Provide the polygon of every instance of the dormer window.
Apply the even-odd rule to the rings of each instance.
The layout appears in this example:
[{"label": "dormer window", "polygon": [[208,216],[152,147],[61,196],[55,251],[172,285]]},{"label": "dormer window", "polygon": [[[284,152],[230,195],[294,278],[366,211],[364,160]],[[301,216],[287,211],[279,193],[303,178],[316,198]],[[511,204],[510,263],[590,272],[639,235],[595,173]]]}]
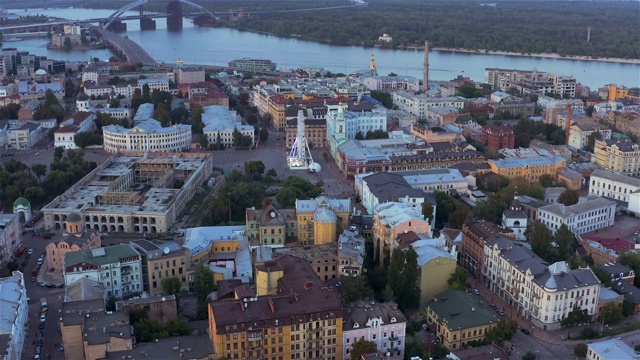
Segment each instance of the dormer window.
[{"label": "dormer window", "polygon": [[392,317],[390,321],[392,323],[396,322],[397,321],[395,317]]},{"label": "dormer window", "polygon": [[359,324],[357,322],[353,324],[353,328],[359,328]]}]

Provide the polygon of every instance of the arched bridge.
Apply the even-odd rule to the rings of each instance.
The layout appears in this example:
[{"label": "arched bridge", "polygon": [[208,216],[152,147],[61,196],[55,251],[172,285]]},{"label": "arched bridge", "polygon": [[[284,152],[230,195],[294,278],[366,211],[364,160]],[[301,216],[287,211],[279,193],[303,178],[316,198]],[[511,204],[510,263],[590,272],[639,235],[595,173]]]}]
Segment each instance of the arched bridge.
[{"label": "arched bridge", "polygon": [[[124,6],[116,11],[106,19],[106,21],[103,26],[105,29],[115,21],[123,17],[123,14],[134,9],[139,7],[147,3],[154,2],[168,2],[161,0],[137,0],[134,2]],[[187,0],[170,0],[168,7],[169,13],[169,17],[171,17],[172,13],[170,9],[172,8],[172,4],[178,3],[179,4],[184,4],[188,5],[193,8],[197,9],[204,13],[209,14],[213,19],[220,20],[213,13],[199,5]],[[179,14],[175,13],[172,15],[182,17],[182,13],[180,10]]]}]

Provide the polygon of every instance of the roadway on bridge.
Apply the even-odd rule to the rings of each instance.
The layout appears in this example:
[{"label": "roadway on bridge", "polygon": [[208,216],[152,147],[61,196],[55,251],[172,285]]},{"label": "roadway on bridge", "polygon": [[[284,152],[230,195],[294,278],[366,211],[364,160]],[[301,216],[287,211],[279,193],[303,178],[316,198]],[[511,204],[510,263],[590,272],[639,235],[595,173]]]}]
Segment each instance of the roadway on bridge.
[{"label": "roadway on bridge", "polygon": [[95,27],[103,40],[110,43],[121,50],[124,54],[129,62],[140,63],[149,66],[157,66],[157,62],[138,44],[128,38],[120,36],[101,28]]}]

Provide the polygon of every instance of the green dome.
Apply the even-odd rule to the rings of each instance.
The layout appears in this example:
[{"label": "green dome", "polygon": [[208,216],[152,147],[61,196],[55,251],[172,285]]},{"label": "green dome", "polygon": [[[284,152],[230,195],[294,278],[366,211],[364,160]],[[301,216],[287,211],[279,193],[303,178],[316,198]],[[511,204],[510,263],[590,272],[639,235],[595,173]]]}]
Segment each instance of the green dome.
[{"label": "green dome", "polygon": [[20,197],[14,201],[13,205],[16,207],[21,205],[25,207],[29,207],[30,205],[30,201],[24,197]]}]

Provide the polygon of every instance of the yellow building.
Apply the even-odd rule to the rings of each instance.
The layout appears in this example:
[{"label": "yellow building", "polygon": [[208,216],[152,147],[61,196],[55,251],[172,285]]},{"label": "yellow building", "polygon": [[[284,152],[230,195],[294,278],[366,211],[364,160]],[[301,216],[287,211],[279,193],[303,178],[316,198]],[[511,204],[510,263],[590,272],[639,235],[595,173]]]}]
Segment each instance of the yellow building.
[{"label": "yellow building", "polygon": [[334,278],[339,277],[339,246],[338,242],[333,242],[324,244],[312,246],[289,246],[278,249],[274,249],[273,256],[276,259],[288,255],[303,259],[308,262],[316,274],[321,280],[326,281]]},{"label": "yellow building", "polygon": [[449,253],[442,248],[430,245],[427,240],[418,240],[411,245],[418,255],[418,265],[420,268],[420,302],[423,303],[432,300],[434,296],[448,289],[448,280],[455,271],[457,259],[456,253]]},{"label": "yellow building", "polygon": [[595,140],[594,153],[590,161],[597,163],[605,169],[618,173],[634,177],[640,176],[640,146],[634,142],[627,140],[622,141],[614,139],[606,140]]},{"label": "yellow building", "polygon": [[480,301],[479,296],[463,291],[451,289],[437,295],[435,301],[430,302],[427,308],[427,320],[431,327],[435,329],[435,333],[442,345],[451,350],[455,350],[460,349],[472,341],[480,341],[484,339],[489,331],[498,325],[498,317]]},{"label": "yellow building", "polygon": [[545,174],[550,174],[556,178],[559,168],[566,165],[566,161],[563,157],[557,156],[536,156],[538,157],[518,158],[511,158],[496,160],[489,160],[488,163],[493,173],[505,176],[511,179],[515,177],[523,177],[530,181],[535,181],[539,180],[539,177]]},{"label": "yellow building", "polygon": [[185,231],[183,247],[187,249],[191,257],[191,263],[205,262],[211,259],[233,259],[237,251],[241,248],[242,244],[247,243],[246,227],[243,225],[239,226],[218,226],[190,228]]},{"label": "yellow building", "polygon": [[246,229],[249,240],[256,246],[283,247],[287,238],[295,237],[296,233],[296,218],[294,209],[286,209],[278,210],[271,203],[264,209],[255,209],[255,207],[246,209]]},{"label": "yellow building", "polygon": [[619,99],[626,98],[629,96],[629,90],[623,87],[619,87],[615,85],[607,85],[608,93],[608,101],[614,101]]},{"label": "yellow building", "polygon": [[350,205],[350,199],[331,199],[325,196],[321,196],[315,199],[305,200],[296,200],[297,232],[298,240],[301,245],[317,245],[332,242],[336,242],[339,235],[344,230],[348,228]]},{"label": "yellow building", "polygon": [[155,243],[147,240],[131,241],[131,244],[142,256],[142,269],[144,284],[144,289],[150,296],[163,294],[162,279],[174,277],[179,279],[181,283],[181,290],[189,291],[188,273],[190,268],[190,258],[189,251],[183,248],[174,242]]},{"label": "yellow building", "polygon": [[[209,304],[209,333],[218,355],[225,358],[254,360],[261,359],[313,359],[338,360],[342,358],[342,306],[335,290],[324,287],[323,283],[314,273],[307,262],[298,258],[287,256],[272,262],[267,262],[257,275],[258,297],[247,297],[242,286],[235,289],[235,298],[215,301]],[[265,273],[272,278],[264,279]]]}]

